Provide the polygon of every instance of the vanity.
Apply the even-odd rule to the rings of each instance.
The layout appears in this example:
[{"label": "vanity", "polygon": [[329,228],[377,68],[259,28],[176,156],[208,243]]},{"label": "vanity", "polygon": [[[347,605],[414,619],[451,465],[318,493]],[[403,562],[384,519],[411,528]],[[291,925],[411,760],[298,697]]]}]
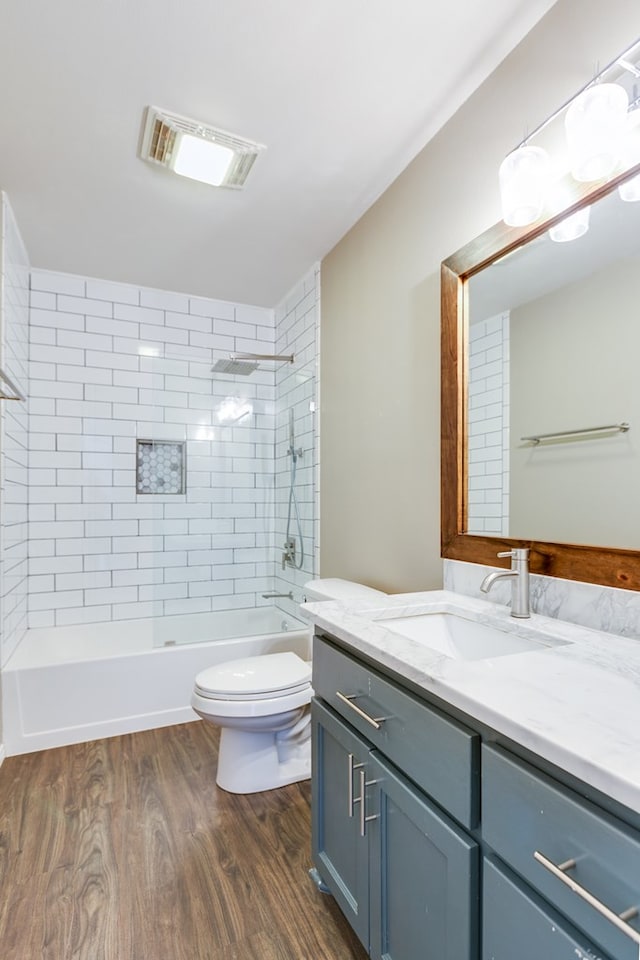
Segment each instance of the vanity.
[{"label": "vanity", "polygon": [[537,616],[518,623],[496,604],[441,591],[385,598],[376,606],[308,605],[315,624],[313,688],[313,859],[318,883],[331,892],[372,958],[455,960],[570,960],[638,960],[640,941],[640,647],[637,642]]}]

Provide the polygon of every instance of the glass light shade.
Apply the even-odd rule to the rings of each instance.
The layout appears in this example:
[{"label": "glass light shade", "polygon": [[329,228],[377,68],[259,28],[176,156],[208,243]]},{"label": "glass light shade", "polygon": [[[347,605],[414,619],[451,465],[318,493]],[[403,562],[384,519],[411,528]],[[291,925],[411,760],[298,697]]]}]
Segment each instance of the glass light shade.
[{"label": "glass light shade", "polygon": [[[622,169],[628,169],[640,163],[640,108],[628,113],[625,137],[622,152]],[[628,202],[640,201],[640,175],[618,186],[618,192],[621,199]]]},{"label": "glass light shade", "polygon": [[549,236],[555,242],[567,242],[578,238],[586,233],[589,227],[590,207],[585,207],[561,221],[549,230]]},{"label": "glass light shade", "polygon": [[565,119],[565,129],[572,174],[577,181],[586,182],[606,178],[612,174],[619,162],[625,130],[629,96],[623,87],[614,83],[602,83],[591,86],[576,98],[568,108]]},{"label": "glass light shade", "polygon": [[499,174],[500,189],[503,219],[506,224],[513,226],[523,226],[533,223],[541,216],[544,206],[546,189],[549,178],[550,166],[549,156],[541,147],[523,146],[515,150],[504,159],[500,167]]},{"label": "glass light shade", "polygon": [[234,151],[213,141],[185,133],[179,135],[176,146],[172,166],[175,173],[215,186],[222,184],[234,157]]}]

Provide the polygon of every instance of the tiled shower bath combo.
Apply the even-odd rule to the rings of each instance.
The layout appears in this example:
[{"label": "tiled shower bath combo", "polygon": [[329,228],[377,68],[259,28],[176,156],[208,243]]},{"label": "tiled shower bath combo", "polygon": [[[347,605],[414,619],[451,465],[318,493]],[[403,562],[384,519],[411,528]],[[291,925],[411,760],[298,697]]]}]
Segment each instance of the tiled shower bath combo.
[{"label": "tiled shower bath combo", "polygon": [[[15,505],[3,515],[4,623],[2,656],[5,691],[5,744],[9,753],[168,722],[179,698],[186,707],[195,671],[217,660],[262,651],[255,637],[288,635],[301,628],[295,616],[304,583],[314,575],[318,496],[315,403],[319,282],[315,267],[275,310],[53,272],[31,270],[16,229],[4,246],[4,273],[24,280],[21,296],[15,281],[8,310],[16,380],[26,387],[26,372],[18,368],[29,338],[29,404],[4,410],[4,435],[18,438],[3,450],[4,484],[13,483]],[[114,695],[99,706],[95,693],[96,676],[81,676],[90,661],[100,661],[100,683],[122,690],[118,676],[137,675],[135,657],[173,653],[172,666],[146,667],[158,693],[153,704]],[[290,469],[288,450],[292,416],[299,459],[295,480],[304,558],[301,568],[280,566],[286,530]],[[261,362],[247,377],[212,371],[217,361],[234,353],[293,354],[293,363]],[[44,689],[54,664],[58,670],[55,701],[73,705],[58,716]],[[184,640],[200,641],[201,654],[186,654]],[[7,203],[5,231],[14,225]],[[28,441],[28,537],[27,532],[27,437]],[[237,646],[222,651],[227,637]],[[262,595],[283,593],[277,600]]]}]

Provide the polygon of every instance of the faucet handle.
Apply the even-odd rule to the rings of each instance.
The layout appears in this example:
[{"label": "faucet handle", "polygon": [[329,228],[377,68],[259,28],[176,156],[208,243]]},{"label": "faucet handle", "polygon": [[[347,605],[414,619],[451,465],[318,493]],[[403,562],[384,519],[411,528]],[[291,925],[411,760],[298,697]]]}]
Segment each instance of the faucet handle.
[{"label": "faucet handle", "polygon": [[507,551],[499,552],[497,555],[498,558],[511,558],[519,560],[524,560],[528,559],[530,551],[529,548],[523,548],[517,547]]}]

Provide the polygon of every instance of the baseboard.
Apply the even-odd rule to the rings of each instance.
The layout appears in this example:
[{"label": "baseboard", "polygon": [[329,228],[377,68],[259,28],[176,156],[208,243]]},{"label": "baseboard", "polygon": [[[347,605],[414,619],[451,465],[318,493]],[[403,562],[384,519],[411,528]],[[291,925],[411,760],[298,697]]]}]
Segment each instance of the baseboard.
[{"label": "baseboard", "polygon": [[0,766],[1,766],[5,758],[6,754],[4,744],[0,744]]}]

